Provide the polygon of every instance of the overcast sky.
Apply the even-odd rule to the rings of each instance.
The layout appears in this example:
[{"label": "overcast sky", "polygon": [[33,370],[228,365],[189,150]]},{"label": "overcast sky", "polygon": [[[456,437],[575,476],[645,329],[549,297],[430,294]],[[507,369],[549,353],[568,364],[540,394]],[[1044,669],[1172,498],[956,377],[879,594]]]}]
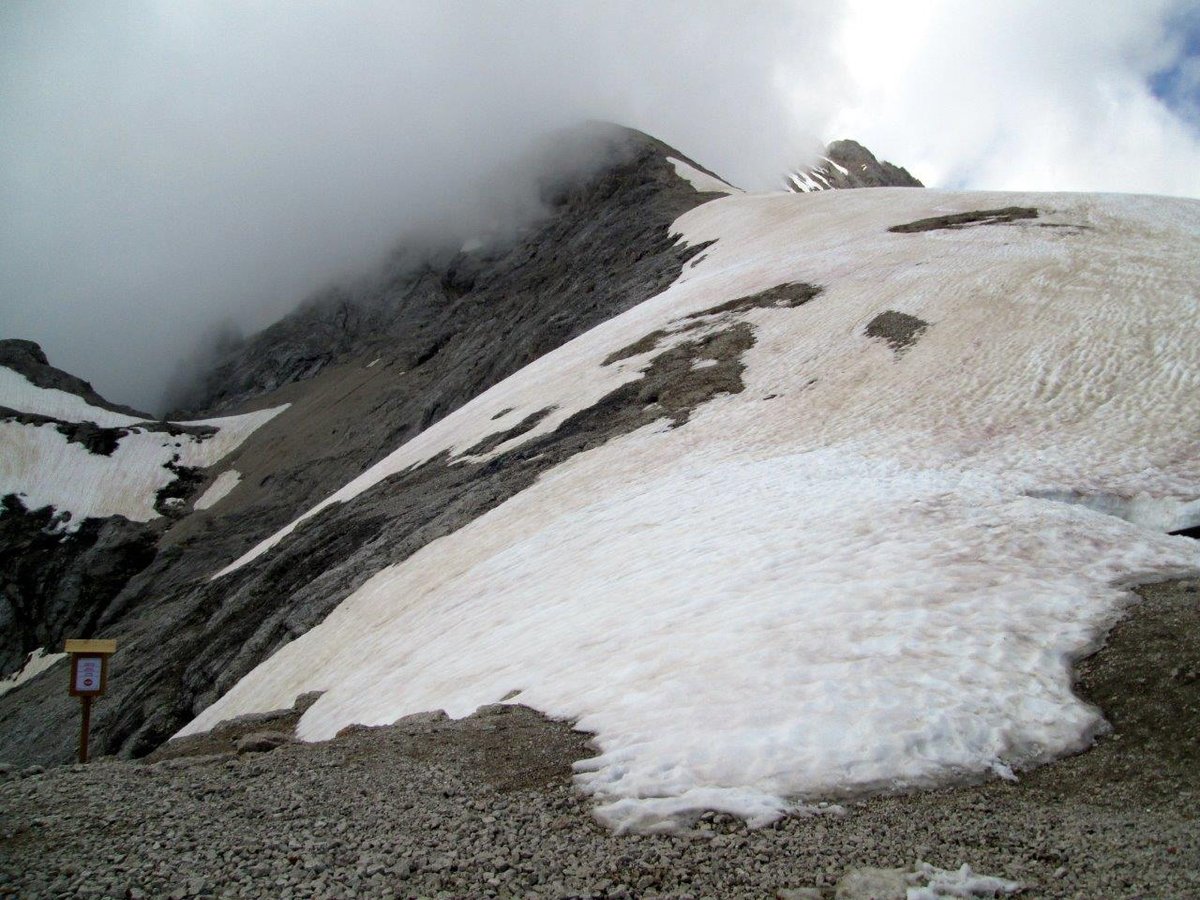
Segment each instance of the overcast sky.
[{"label": "overcast sky", "polygon": [[370,265],[405,232],[425,228],[464,238],[529,210],[533,175],[520,161],[537,137],[587,118],[609,119],[649,131],[741,186],[770,189],[819,142],[851,136],[934,187],[1130,191],[1200,197],[1200,13],[1191,2],[1094,0],[966,2],[615,2],[283,2],[57,2],[0,2],[0,336],[37,339],[56,364],[90,380],[110,399],[157,410],[176,363],[225,320],[252,331],[269,323],[324,283]]}]

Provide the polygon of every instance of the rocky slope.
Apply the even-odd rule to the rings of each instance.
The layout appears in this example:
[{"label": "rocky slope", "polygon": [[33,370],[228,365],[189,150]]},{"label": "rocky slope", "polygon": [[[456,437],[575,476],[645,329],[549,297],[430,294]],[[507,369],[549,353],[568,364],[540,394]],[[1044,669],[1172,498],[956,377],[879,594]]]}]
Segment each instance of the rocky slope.
[{"label": "rocky slope", "polygon": [[158,541],[198,496],[201,468],[219,460],[254,424],[253,417],[186,424],[157,421],[143,413],[106,402],[86,383],[50,365],[38,345],[27,341],[0,340],[0,438],[5,454],[0,463],[0,657],[0,674],[19,669],[27,654],[39,648],[57,649],[65,637],[92,634],[130,578],[153,561]]},{"label": "rocky slope", "polygon": [[[519,706],[487,707],[464,719],[421,716],[388,727],[355,730],[317,745],[245,739],[249,731],[285,737],[297,717],[261,718],[136,762],[108,760],[91,765],[0,774],[0,893],[23,897],[307,897],[777,897],[783,900],[877,900],[926,889],[925,897],[1003,896],[1005,886],[1018,885],[1020,898],[1190,897],[1200,892],[1200,832],[1195,827],[1195,804],[1200,785],[1200,679],[1178,671],[1181,660],[1197,660],[1200,621],[1195,582],[1144,588],[1145,600],[1113,634],[1106,649],[1081,665],[1080,692],[1103,705],[1115,728],[1093,751],[1041,768],[1014,784],[1002,781],[858,801],[755,831],[727,816],[708,814],[685,833],[669,835],[614,834],[596,825],[588,805],[570,785],[571,763],[592,753],[581,734]],[[964,863],[991,879],[952,878]]]},{"label": "rocky slope", "polygon": [[[113,664],[112,694],[95,722],[100,751],[147,753],[274,649],[322,619],[341,597],[380,567],[455,529],[526,485],[567,449],[523,453],[510,464],[454,468],[434,464],[401,480],[369,506],[358,509],[288,558],[233,590],[206,581],[216,569],[416,434],[535,358],[664,289],[704,247],[678,245],[668,226],[682,213],[710,198],[678,175],[668,158],[687,158],[646,135],[613,127],[593,132],[602,164],[578,178],[546,185],[546,217],[510,245],[439,256],[378,273],[349,295],[325,295],[230,352],[179,418],[292,405],[220,464],[204,471],[171,518],[136,525],[120,519],[87,520],[64,549],[44,534],[48,511],[20,510],[13,498],[3,518],[6,595],[21,608],[3,671],[13,671],[24,654],[70,636],[106,635],[121,642]],[[0,699],[0,759],[47,762],[69,759],[75,711],[51,673]],[[4,361],[18,371],[112,409],[87,386],[49,368],[43,355],[25,342],[9,342]],[[604,439],[614,426],[602,417],[563,431],[552,444],[575,449]],[[223,471],[241,476],[234,491],[209,510],[192,505]]]},{"label": "rocky slope", "polygon": [[[381,723],[441,704],[456,715],[512,697],[595,730],[598,755],[581,766],[576,783],[612,802],[596,812],[622,827],[680,826],[704,808],[730,809],[761,823],[798,808],[785,799],[1000,776],[1086,746],[1104,723],[1071,693],[1068,669],[1119,617],[1125,584],[1195,572],[1195,548],[1163,533],[1196,525],[1194,439],[1163,407],[1190,408],[1191,308],[1198,212],[1184,201],[895,191],[745,195],[642,135],[608,132],[606,166],[548,192],[549,216],[510,246],[464,250],[387,270],[346,293],[328,295],[231,353],[194,401],[190,412],[262,411],[245,440],[185,478],[155,508],[153,553],[82,626],[121,641],[97,724],[100,749],[141,757],[186,723],[195,732],[242,712],[286,704],[304,690],[327,690],[298,723],[303,738],[328,738],[349,722]],[[76,714],[53,670],[0,698],[0,757],[22,764],[66,757]],[[831,152],[825,183],[899,182],[908,175],[846,146]],[[27,547],[59,526],[9,502]],[[98,450],[133,439],[84,436]],[[13,427],[45,427],[16,410]]]}]

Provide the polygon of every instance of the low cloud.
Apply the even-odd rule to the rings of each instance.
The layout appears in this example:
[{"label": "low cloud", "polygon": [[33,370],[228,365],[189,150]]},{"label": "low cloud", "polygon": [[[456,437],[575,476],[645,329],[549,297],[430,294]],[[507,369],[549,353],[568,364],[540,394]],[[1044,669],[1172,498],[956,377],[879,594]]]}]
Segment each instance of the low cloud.
[{"label": "low cloud", "polygon": [[1052,4],[1029,0],[983,3],[940,1],[909,4],[850,3],[837,43],[850,79],[844,107],[829,125],[893,156],[931,185],[1009,190],[1116,191],[1200,197],[1200,127],[1194,84],[1200,39],[1200,16],[1192,3],[1163,0],[1061,0]]},{"label": "low cloud", "polygon": [[821,140],[853,136],[932,185],[1137,190],[1200,195],[1200,155],[1185,96],[1168,103],[1165,86],[1186,96],[1188,42],[1175,36],[1183,3],[1116,4],[1115,14],[1097,15],[1092,3],[915,4],[896,18],[893,4],[841,2],[701,3],[399,2],[289,3],[45,3],[10,0],[0,7],[0,333],[39,340],[55,363],[87,378],[113,400],[160,410],[174,367],[217,330],[254,332],[327,284],[372,266],[406,234],[439,234],[457,240],[527,217],[537,210],[531,151],[548,134],[587,119],[612,120],[648,131],[743,187],[770,188]]},{"label": "low cloud", "polygon": [[608,119],[646,129],[746,181],[763,181],[784,166],[814,122],[798,122],[778,92],[768,89],[781,59],[794,51],[818,67],[825,50],[819,35],[831,13],[808,11],[819,32],[805,32],[786,4],[758,4],[747,12],[722,3],[596,4],[473,2],[453,3],[6,3],[0,11],[0,202],[5,210],[0,229],[0,333],[40,340],[55,363],[83,374],[114,399],[157,408],[172,363],[217,322],[231,320],[247,331],[264,326],[323,284],[373,263],[406,231],[436,229],[459,235],[530,210],[534,175],[520,164],[538,137],[589,118]]}]

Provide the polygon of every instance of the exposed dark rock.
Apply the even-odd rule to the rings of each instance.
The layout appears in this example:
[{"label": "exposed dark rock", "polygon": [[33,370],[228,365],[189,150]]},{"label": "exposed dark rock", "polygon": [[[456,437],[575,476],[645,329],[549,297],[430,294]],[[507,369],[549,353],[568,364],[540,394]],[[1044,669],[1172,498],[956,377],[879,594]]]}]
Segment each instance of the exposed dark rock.
[{"label": "exposed dark rock", "polygon": [[793,308],[809,302],[820,292],[820,288],[806,283],[792,283],[777,286],[752,295],[731,300],[709,309],[689,314],[686,318],[690,319],[727,313],[739,313],[758,308]]},{"label": "exposed dark rock", "polygon": [[111,456],[118,446],[121,438],[129,433],[125,429],[113,428],[103,428],[90,422],[64,423],[58,425],[57,430],[66,437],[69,443],[79,443],[91,453],[98,455]]},{"label": "exposed dark rock", "polygon": [[825,152],[827,159],[823,159],[786,177],[785,186],[790,190],[801,192],[810,192],[815,190],[878,187],[923,187],[922,183],[915,178],[905,169],[884,161],[880,161],[868,150],[853,140],[839,140],[828,145]]},{"label": "exposed dark rock", "polygon": [[161,515],[173,518],[183,515],[191,501],[208,479],[202,469],[178,465],[178,454],[164,466],[175,475],[174,479],[155,494],[154,509]]},{"label": "exposed dark rock", "polygon": [[887,231],[895,233],[915,233],[938,230],[956,230],[974,226],[1012,224],[1019,221],[1038,218],[1038,210],[1033,208],[1017,207],[1007,207],[993,210],[980,210],[928,218],[890,227]]},{"label": "exposed dark rock", "polygon": [[64,420],[45,415],[20,411],[0,405],[0,420],[36,426],[52,425],[72,443],[79,443],[92,453],[98,455],[111,456],[120,444],[121,439],[132,432],[155,432],[175,436],[189,435],[202,439],[215,435],[219,429],[213,426],[162,421],[146,421],[123,427],[103,427],[89,421],[77,422]]},{"label": "exposed dark rock", "polygon": [[288,734],[275,731],[256,731],[241,737],[236,744],[236,752],[240,754],[269,752],[291,742],[293,738]]},{"label": "exposed dark rock", "polygon": [[602,364],[607,365],[652,351],[670,334],[678,334],[703,326],[704,323],[690,321],[728,314],[740,314],[756,308],[792,308],[802,305],[815,297],[820,291],[819,287],[802,283],[790,283],[773,287],[755,294],[733,299],[711,308],[688,314],[672,323],[673,327],[657,330],[608,355]]},{"label": "exposed dark rock", "polygon": [[23,412],[0,406],[0,421],[11,422],[34,426],[54,425],[59,433],[63,434],[69,443],[79,443],[91,453],[98,455],[110,456],[116,449],[121,439],[130,432],[125,428],[103,428],[91,422],[69,422],[42,415]]},{"label": "exposed dark rock", "polygon": [[551,406],[535,412],[527,416],[520,422],[508,429],[491,435],[470,448],[465,455],[472,456],[486,454],[503,444],[530,431],[557,407]]},{"label": "exposed dark rock", "polygon": [[884,339],[893,351],[900,353],[913,345],[924,331],[929,327],[929,323],[910,315],[892,310],[888,310],[878,315],[867,324],[865,332],[868,337]]},{"label": "exposed dark rock", "polygon": [[60,523],[51,507],[28,511],[18,497],[10,494],[0,499],[0,675],[18,670],[29,651],[42,647],[57,653],[66,637],[91,637],[101,616],[132,575],[144,569],[155,556],[156,529],[118,517],[84,520],[75,531],[63,532],[55,527]]},{"label": "exposed dark rock", "polygon": [[664,329],[660,329],[646,335],[634,342],[609,354],[601,364],[606,366],[639,355],[650,352],[656,348],[659,344],[670,332]]}]

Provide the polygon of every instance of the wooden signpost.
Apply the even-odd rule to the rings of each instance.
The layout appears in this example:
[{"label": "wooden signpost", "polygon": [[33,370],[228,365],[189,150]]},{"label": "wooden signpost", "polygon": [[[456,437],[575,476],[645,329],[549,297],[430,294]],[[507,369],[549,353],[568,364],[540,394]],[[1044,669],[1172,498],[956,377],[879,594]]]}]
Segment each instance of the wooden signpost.
[{"label": "wooden signpost", "polygon": [[108,658],[116,649],[116,640],[95,640],[71,639],[66,641],[64,651],[71,654],[70,696],[80,696],[82,708],[82,718],[79,748],[79,763],[88,763],[88,740],[92,699],[104,693],[106,687]]}]

